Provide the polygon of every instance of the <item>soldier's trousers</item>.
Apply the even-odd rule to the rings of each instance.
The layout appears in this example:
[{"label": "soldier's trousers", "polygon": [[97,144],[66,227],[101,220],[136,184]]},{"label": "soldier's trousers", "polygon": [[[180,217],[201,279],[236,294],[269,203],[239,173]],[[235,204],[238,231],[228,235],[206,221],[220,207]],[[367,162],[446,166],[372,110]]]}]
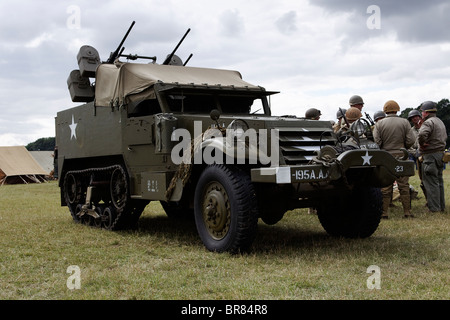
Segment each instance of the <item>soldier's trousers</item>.
[{"label": "soldier's trousers", "polygon": [[445,211],[445,197],[444,193],[443,170],[444,164],[442,160],[443,155],[442,151],[437,153],[427,154],[423,154],[422,170],[423,182],[424,186],[427,191],[427,199],[428,209],[433,212],[441,211]]},{"label": "soldier's trousers", "polygon": [[[405,214],[411,214],[411,205],[410,192],[409,177],[407,176],[405,177],[401,177],[397,178],[397,182],[398,188],[400,195],[400,200],[402,204]],[[381,189],[383,200],[383,215],[386,216],[388,215],[389,207],[392,198],[393,192],[393,185],[389,186]]]}]

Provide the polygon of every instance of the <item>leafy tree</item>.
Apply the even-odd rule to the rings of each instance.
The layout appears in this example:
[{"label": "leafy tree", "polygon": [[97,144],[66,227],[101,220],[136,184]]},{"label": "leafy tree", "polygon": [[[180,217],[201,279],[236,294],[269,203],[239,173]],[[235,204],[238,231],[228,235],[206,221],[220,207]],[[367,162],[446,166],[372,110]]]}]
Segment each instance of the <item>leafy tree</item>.
[{"label": "leafy tree", "polygon": [[446,127],[447,133],[447,139],[446,148],[448,149],[450,146],[450,101],[447,99],[442,99],[442,100],[438,102],[437,109],[437,117],[439,117],[444,123]]},{"label": "leafy tree", "polygon": [[29,151],[53,151],[55,147],[55,139],[54,137],[50,137],[48,138],[41,138],[35,141],[36,142],[29,143],[25,148]]},{"label": "leafy tree", "polygon": [[419,107],[415,108],[407,108],[402,111],[401,112],[399,115],[399,116],[404,118],[407,119],[409,112],[415,109],[418,109]]}]

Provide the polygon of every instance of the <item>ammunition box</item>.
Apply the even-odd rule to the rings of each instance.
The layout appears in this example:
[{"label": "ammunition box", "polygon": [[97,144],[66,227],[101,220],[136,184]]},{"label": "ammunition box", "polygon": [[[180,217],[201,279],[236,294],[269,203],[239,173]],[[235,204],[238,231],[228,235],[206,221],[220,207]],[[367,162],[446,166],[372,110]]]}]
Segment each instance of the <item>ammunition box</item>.
[{"label": "ammunition box", "polygon": [[80,70],[81,75],[84,77],[91,77],[91,78],[95,77],[97,67],[100,63],[100,58],[97,50],[90,46],[85,45],[81,47],[77,56],[77,59]]},{"label": "ammunition box", "polygon": [[89,78],[82,76],[79,70],[73,70],[68,77],[67,82],[68,88],[73,102],[90,102],[94,100],[95,95],[94,88],[90,84]]}]

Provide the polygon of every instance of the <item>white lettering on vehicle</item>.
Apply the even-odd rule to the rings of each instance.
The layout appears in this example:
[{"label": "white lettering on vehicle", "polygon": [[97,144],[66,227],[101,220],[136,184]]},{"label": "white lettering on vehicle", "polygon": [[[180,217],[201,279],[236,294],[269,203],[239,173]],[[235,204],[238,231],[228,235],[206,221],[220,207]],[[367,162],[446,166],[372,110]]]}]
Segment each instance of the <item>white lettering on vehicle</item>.
[{"label": "white lettering on vehicle", "polygon": [[298,169],[300,170],[295,170],[295,172],[291,175],[293,176],[295,180],[322,180],[328,178],[328,172],[324,173],[322,169],[317,170],[311,169]]},{"label": "white lettering on vehicle", "polygon": [[395,170],[397,173],[404,172],[404,167],[402,166],[397,166],[396,165]]}]

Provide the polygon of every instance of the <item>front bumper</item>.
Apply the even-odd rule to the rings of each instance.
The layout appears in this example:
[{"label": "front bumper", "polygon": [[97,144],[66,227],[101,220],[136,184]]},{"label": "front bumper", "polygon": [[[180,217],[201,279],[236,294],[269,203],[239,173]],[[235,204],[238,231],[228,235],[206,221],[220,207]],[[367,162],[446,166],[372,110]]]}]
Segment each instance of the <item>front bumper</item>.
[{"label": "front bumper", "polygon": [[[388,185],[394,182],[396,178],[403,176],[413,176],[415,173],[415,165],[413,161],[397,159],[387,152],[383,150],[375,150],[359,149],[347,151],[341,154],[335,159],[325,162],[321,161],[314,163],[314,159],[310,164],[304,165],[284,166],[261,168],[256,168],[251,170],[251,182],[262,183],[288,184],[295,183],[324,182],[337,180],[345,176],[350,172],[366,172],[359,177],[365,179],[367,184],[379,187]],[[358,175],[352,175],[353,179],[358,179]]]}]

